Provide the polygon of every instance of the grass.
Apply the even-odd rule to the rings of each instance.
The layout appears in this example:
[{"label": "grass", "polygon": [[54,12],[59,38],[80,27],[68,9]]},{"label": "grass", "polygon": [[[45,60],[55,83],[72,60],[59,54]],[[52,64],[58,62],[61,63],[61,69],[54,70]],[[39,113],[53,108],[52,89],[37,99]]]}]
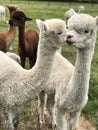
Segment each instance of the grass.
[{"label": "grass", "polygon": [[[38,19],[42,19],[59,18],[64,19],[64,15],[65,11],[69,9],[69,8],[73,8],[77,11],[78,10],[78,6],[81,5],[81,3],[71,3],[71,6],[70,4],[65,2],[66,3],[60,2],[46,2],[32,1],[28,2],[30,1],[14,0],[2,0],[4,1],[0,1],[2,5],[6,5],[15,4],[19,6],[22,11],[29,17],[33,18],[33,21],[29,22],[26,23],[26,30],[32,28],[36,30],[37,31],[39,31],[36,25],[35,20]],[[82,113],[93,123],[97,126],[98,126],[98,36],[97,38],[95,49],[95,51],[92,63],[91,72],[90,84],[89,95],[89,100],[86,106],[83,110]],[[75,60],[76,50],[75,48],[71,48],[65,45],[64,45],[62,49],[62,52],[63,56],[67,58],[71,62],[74,64]],[[92,4],[82,3],[85,7],[85,13],[87,13],[93,16],[97,16],[98,14],[98,4],[94,4],[92,7]],[[5,23],[0,22],[0,30],[3,31],[7,31],[9,25]],[[17,47],[18,39],[17,36],[13,44],[13,52],[17,53]],[[6,20],[9,20],[9,15],[7,10],[6,13]]]}]

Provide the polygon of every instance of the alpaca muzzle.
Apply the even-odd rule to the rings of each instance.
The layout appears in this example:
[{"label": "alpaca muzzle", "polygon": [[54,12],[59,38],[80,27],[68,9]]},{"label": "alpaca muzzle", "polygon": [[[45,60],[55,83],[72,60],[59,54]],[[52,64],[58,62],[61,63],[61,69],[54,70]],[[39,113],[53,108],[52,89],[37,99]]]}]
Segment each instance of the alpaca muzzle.
[{"label": "alpaca muzzle", "polygon": [[12,20],[9,20],[9,24],[11,25],[15,25],[14,24]]}]

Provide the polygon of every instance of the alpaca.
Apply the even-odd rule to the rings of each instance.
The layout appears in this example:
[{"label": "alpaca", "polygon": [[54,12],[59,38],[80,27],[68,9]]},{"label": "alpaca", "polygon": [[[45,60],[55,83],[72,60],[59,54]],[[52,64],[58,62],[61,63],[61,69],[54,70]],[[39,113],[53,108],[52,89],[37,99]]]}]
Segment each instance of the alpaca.
[{"label": "alpaca", "polygon": [[[43,87],[47,81],[48,80],[51,68],[55,53],[60,47],[64,42],[66,39],[66,30],[65,21],[58,19],[52,19],[50,20],[44,21],[44,22],[40,20],[36,20],[38,26],[40,30],[39,39],[38,49],[37,56],[37,60],[34,66],[34,67],[29,70],[27,70],[23,68],[16,62],[10,58],[5,54],[2,52],[0,52],[0,66],[1,70],[0,77],[0,112],[2,119],[3,125],[5,126],[6,130],[12,130],[16,129],[18,124],[19,114],[21,112],[21,108],[29,101],[33,99],[43,88]],[[18,22],[16,17],[19,16],[20,11],[15,11],[15,13],[13,19],[10,20],[10,23],[16,24]],[[30,19],[26,17],[24,13],[21,13],[25,16],[25,20],[29,20]]]},{"label": "alpaca", "polygon": [[[15,38],[16,34],[16,27],[10,26],[10,27],[8,31],[9,32],[0,32],[0,50],[4,52],[7,52],[12,44]],[[12,13],[17,10],[17,7],[15,6],[7,6],[9,10],[10,16],[11,18]]]},{"label": "alpaca", "polygon": [[[85,14],[79,14],[75,12],[72,8],[69,12],[66,12],[66,16],[67,22],[66,20],[68,30],[67,34],[67,38],[66,42],[71,46],[72,45],[76,47],[77,49],[77,55],[76,60],[75,67],[71,64],[69,65],[70,61],[69,63],[64,57],[59,54],[61,53],[56,52],[54,59],[54,60],[50,75],[46,85],[46,88],[40,93],[39,97],[39,101],[40,123],[44,123],[44,99],[45,93],[47,93],[47,108],[49,111],[51,119],[51,121],[53,129],[55,128],[55,125],[57,125],[57,129],[60,130],[67,130],[67,121],[65,117],[65,115],[68,111],[70,113],[69,128],[71,130],[76,130],[78,126],[78,122],[81,111],[83,109],[87,102],[87,98],[89,85],[90,69],[92,57],[94,52],[94,48],[96,40],[96,32],[98,24],[98,17],[94,18],[89,15]],[[55,110],[56,112],[56,117],[55,114]]]},{"label": "alpaca", "polygon": [[5,21],[5,7],[1,5],[0,6],[0,21]]},{"label": "alpaca", "polygon": [[[34,30],[29,30],[25,32],[25,21],[26,23],[25,17],[21,11],[20,14],[19,12],[17,17],[16,17],[19,22],[18,21],[17,25],[16,24],[14,25],[10,23],[12,26],[16,26],[18,26],[19,36],[18,34],[19,39],[18,50],[21,61],[21,65],[24,69],[25,67],[25,61],[27,56],[29,59],[30,68],[32,68],[32,65],[33,67],[36,61],[37,49],[39,37],[36,31]],[[14,18],[16,16],[13,12],[12,18]],[[28,19],[31,20],[33,19]]]},{"label": "alpaca", "polygon": [[[96,40],[96,34],[98,23],[98,17],[94,18],[92,16],[85,14],[77,14],[73,9],[73,15],[68,19],[67,24],[69,31],[67,34],[67,38],[66,42],[70,45],[72,45],[77,48],[77,54],[76,58],[75,67],[74,71],[67,86],[61,90],[57,91],[55,99],[56,99],[56,105],[55,103],[56,110],[56,114],[57,126],[58,130],[65,130],[67,129],[67,125],[66,120],[64,116],[65,113],[68,112],[70,113],[69,125],[69,129],[72,130],[76,130],[78,126],[78,123],[80,115],[82,110],[85,106],[87,102],[88,98],[89,81],[90,77],[90,70],[92,58],[94,53],[94,49]],[[59,96],[60,93],[62,93],[62,96]]]}]

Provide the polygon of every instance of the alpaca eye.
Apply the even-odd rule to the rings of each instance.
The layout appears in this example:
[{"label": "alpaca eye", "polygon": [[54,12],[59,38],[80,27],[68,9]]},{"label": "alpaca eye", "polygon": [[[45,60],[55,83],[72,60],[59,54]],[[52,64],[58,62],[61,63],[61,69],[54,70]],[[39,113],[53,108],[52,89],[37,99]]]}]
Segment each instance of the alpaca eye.
[{"label": "alpaca eye", "polygon": [[89,30],[86,30],[83,32],[88,33],[89,33]]},{"label": "alpaca eye", "polygon": [[56,33],[59,35],[60,35],[63,33],[61,32]]}]

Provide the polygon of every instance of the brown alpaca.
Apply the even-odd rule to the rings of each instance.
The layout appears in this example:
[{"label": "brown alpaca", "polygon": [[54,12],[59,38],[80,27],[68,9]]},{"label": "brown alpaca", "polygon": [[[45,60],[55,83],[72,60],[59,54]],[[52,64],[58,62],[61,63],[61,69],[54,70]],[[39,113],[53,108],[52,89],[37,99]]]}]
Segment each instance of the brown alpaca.
[{"label": "brown alpaca", "polygon": [[[12,44],[14,39],[16,35],[16,27],[14,27],[10,25],[8,32],[0,32],[0,50],[6,52],[7,52]],[[17,7],[15,6],[7,6],[9,10],[10,18],[12,14],[12,13],[17,10]]]},{"label": "brown alpaca", "polygon": [[19,11],[15,11],[12,15],[11,19],[16,20],[17,18],[17,24],[12,22],[10,21],[12,20],[9,21],[10,25],[17,26],[18,26],[19,34],[18,36],[19,38],[18,50],[20,57],[21,61],[21,65],[24,69],[25,65],[25,62],[27,56],[29,59],[30,69],[33,65],[34,66],[36,60],[36,56],[38,43],[39,37],[36,31],[32,30],[29,30],[25,32],[25,22],[28,21],[33,20],[31,19],[26,17],[23,12]]}]

